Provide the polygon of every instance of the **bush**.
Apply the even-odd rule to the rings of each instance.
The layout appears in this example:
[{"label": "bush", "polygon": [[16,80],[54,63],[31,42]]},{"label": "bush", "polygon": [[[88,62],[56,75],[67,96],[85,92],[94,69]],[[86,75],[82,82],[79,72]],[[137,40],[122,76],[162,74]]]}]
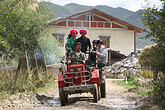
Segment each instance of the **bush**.
[{"label": "bush", "polygon": [[153,78],[153,71],[149,70],[142,70],[138,73],[138,77],[151,78],[149,79]]},{"label": "bush", "polygon": [[28,74],[27,72],[23,74],[22,73],[20,74],[16,77],[16,74],[14,72],[0,71],[0,94],[4,93],[5,94],[11,94],[19,92],[27,92],[34,91],[34,92],[40,87],[44,87],[46,84],[51,83],[55,81],[56,77],[53,73],[49,72],[40,72],[38,77],[36,79],[36,75],[32,74],[35,72],[32,71]]},{"label": "bush", "polygon": [[164,108],[165,108],[165,75],[163,75],[160,79],[159,81],[153,83],[153,91],[151,92],[153,97],[154,103],[157,104],[158,104]]},{"label": "bush", "polygon": [[60,62],[61,58],[62,60],[63,54],[62,48],[59,44],[58,42],[55,38],[54,39],[52,35],[48,35],[46,36],[41,38],[41,40],[40,44],[43,50],[47,65],[48,64],[53,64],[59,62]]}]

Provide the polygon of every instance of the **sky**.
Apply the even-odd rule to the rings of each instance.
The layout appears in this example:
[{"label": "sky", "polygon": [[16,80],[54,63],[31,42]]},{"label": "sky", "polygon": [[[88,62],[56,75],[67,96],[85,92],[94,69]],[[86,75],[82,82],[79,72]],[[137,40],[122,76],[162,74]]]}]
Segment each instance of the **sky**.
[{"label": "sky", "polygon": [[[144,1],[147,1],[145,0],[47,0],[45,1],[49,1],[56,4],[60,5],[64,6],[63,5],[71,3],[76,3],[82,5],[92,6],[101,5],[105,5],[116,8],[117,7],[121,7],[135,12],[136,11],[142,8],[143,5],[144,7],[145,3]],[[154,4],[157,8],[161,8],[162,6],[161,2],[159,1],[161,0],[148,0],[150,3],[150,5],[152,8]],[[39,1],[41,0],[37,0]]]}]

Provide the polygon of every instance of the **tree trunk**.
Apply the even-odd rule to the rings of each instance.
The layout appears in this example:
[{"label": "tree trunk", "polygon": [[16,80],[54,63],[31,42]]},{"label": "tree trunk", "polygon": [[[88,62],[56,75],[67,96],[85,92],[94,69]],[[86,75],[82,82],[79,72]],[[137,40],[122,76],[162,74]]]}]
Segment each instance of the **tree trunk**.
[{"label": "tree trunk", "polygon": [[[25,51],[21,56],[20,54],[18,65],[16,72],[15,80],[14,81],[14,85],[12,93],[14,93],[16,88],[18,88],[16,86],[17,80],[19,75],[25,75],[23,74],[28,75],[29,71],[29,66],[27,57],[27,53]],[[22,82],[22,87],[24,83],[24,79],[26,79],[26,77],[23,77]]]},{"label": "tree trunk", "polygon": [[43,50],[41,48],[39,51],[35,53],[35,57],[37,61],[38,69],[42,71],[46,71],[47,70],[46,66],[46,62],[44,57]]},{"label": "tree trunk", "polygon": [[159,73],[158,68],[154,67],[156,68],[153,68],[153,80],[156,81],[158,80],[158,71]]}]

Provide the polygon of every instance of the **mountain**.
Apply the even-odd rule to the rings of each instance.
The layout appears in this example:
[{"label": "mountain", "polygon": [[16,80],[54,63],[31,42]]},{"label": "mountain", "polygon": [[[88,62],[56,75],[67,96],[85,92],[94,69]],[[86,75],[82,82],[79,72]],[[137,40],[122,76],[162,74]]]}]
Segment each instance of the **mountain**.
[{"label": "mountain", "polygon": [[[55,18],[59,17],[66,16],[78,13],[79,12],[80,12],[92,9],[93,8],[95,8],[103,12],[120,19],[125,21],[133,25],[140,27],[140,28],[144,26],[143,25],[141,22],[141,24],[136,21],[139,19],[140,19],[139,12],[145,13],[144,12],[143,10],[139,10],[135,12],[119,7],[115,8],[104,5],[91,6],[87,6],[73,3],[65,4],[67,5],[62,6],[49,2],[47,2],[50,8],[50,10],[55,10]],[[150,39],[144,40],[146,39],[140,39],[146,35],[146,33],[138,33],[136,37],[137,39],[137,43],[136,41],[137,48],[142,48],[147,45],[152,45],[153,43]],[[39,6],[43,5],[44,4],[43,2],[39,2]]]},{"label": "mountain", "polygon": [[137,11],[132,14],[124,19],[124,21],[128,22],[129,23],[139,27],[143,27],[143,24],[142,23],[138,23],[137,20],[139,19],[140,21],[140,14],[139,16],[140,11],[142,13],[144,13],[144,11],[140,9],[140,10]]},{"label": "mountain", "polygon": [[92,8],[95,8],[103,12],[113,16],[122,20],[123,20],[129,16],[133,14],[133,12],[123,8],[117,7],[119,8],[114,8],[104,5],[99,5]]}]

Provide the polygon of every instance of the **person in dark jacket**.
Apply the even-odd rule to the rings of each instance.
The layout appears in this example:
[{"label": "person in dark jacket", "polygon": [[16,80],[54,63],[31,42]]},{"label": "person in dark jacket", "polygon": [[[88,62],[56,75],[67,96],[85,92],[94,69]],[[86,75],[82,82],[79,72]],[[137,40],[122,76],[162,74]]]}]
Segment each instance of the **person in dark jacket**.
[{"label": "person in dark jacket", "polygon": [[[96,51],[97,49],[97,40],[93,40],[92,43],[93,43],[93,47],[92,51]],[[96,59],[96,54],[95,53],[91,53],[91,61],[95,61]]]},{"label": "person in dark jacket", "polygon": [[84,29],[82,29],[79,31],[81,35],[82,36],[78,38],[75,42],[75,43],[80,42],[82,45],[81,51],[84,53],[87,53],[85,52],[90,51],[91,47],[90,39],[86,37],[87,31]]}]

